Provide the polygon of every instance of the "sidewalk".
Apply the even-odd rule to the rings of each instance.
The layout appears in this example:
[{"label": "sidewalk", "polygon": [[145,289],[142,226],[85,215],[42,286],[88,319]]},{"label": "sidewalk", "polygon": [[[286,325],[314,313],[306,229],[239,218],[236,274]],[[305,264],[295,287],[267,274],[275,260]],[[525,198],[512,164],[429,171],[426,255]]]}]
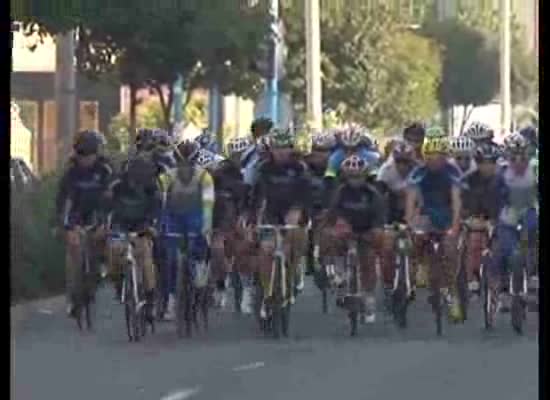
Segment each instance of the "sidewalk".
[{"label": "sidewalk", "polygon": [[44,312],[50,312],[54,313],[63,309],[65,298],[65,294],[56,296],[40,299],[23,303],[10,307],[10,319],[12,332],[23,322],[30,313],[39,311]]}]

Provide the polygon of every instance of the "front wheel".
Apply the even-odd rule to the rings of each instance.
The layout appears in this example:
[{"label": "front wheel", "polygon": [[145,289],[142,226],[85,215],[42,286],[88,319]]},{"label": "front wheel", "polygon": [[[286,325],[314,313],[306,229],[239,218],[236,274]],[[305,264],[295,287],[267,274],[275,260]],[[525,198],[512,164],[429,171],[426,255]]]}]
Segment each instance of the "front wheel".
[{"label": "front wheel", "polygon": [[357,336],[358,331],[358,327],[359,313],[356,311],[350,311],[348,314],[350,321],[350,336],[353,337]]},{"label": "front wheel", "polygon": [[466,273],[465,266],[465,250],[461,249],[459,256],[459,260],[457,280],[457,284],[458,296],[460,305],[462,312],[463,318],[462,322],[467,321],[467,316],[469,304],[469,292]]}]

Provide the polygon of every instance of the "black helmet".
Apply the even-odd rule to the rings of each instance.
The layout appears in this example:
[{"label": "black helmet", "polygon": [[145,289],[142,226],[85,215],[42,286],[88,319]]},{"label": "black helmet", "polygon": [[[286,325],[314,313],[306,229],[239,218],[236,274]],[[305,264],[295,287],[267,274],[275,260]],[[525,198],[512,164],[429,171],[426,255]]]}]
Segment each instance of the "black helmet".
[{"label": "black helmet", "polygon": [[106,142],[104,136],[100,133],[96,131],[90,130],[85,130],[80,132],[76,135],[73,147],[76,153],[80,155],[86,155],[99,154]]},{"label": "black helmet", "polygon": [[254,137],[258,137],[266,134],[272,130],[273,126],[273,121],[269,118],[263,117],[261,117],[254,120],[251,126],[251,130],[252,134]]},{"label": "black helmet", "polygon": [[426,133],[425,126],[422,122],[417,121],[412,123],[405,128],[403,132],[403,138],[406,140],[413,139],[422,140],[425,136]]},{"label": "black helmet", "polygon": [[176,148],[176,154],[180,160],[190,160],[194,158],[198,153],[200,149],[200,146],[198,142],[190,140],[184,140],[178,144]]},{"label": "black helmet", "polygon": [[136,135],[135,143],[137,151],[148,151],[153,150],[155,142],[154,141],[154,130],[147,128],[138,128]]}]

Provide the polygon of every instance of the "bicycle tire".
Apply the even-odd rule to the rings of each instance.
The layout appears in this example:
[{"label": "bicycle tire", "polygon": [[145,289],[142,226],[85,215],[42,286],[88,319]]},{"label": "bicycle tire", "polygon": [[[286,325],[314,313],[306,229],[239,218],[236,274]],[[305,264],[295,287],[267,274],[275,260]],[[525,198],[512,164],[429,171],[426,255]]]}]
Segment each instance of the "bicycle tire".
[{"label": "bicycle tire", "polygon": [[515,332],[519,335],[523,335],[523,323],[526,318],[526,312],[525,310],[526,304],[525,300],[520,293],[523,291],[522,287],[524,276],[524,269],[519,269],[521,270],[512,272],[512,277],[513,293],[515,293],[512,298],[511,313],[511,320],[512,326]]},{"label": "bicycle tire", "polygon": [[285,300],[283,297],[282,276],[282,270],[283,266],[280,257],[275,257],[273,266],[275,269],[274,280],[273,297],[271,303],[271,314],[272,318],[271,325],[273,337],[276,339],[280,338],[282,332],[283,318],[283,304]]},{"label": "bicycle tire", "polygon": [[233,290],[234,304],[234,310],[236,314],[241,314],[241,306],[243,294],[243,287],[239,272],[233,271],[231,274],[231,278]]},{"label": "bicycle tire", "polygon": [[392,296],[392,312],[397,326],[402,329],[406,328],[408,323],[407,318],[407,312],[409,301],[407,294],[407,290],[406,261],[406,256],[401,255],[399,258],[399,263],[397,267],[397,270],[399,274],[399,278],[397,283],[397,287]]},{"label": "bicycle tire", "polygon": [[350,321],[350,336],[353,337],[357,336],[358,332],[358,325],[359,313],[356,311],[350,311],[348,314]]},{"label": "bicycle tire", "polygon": [[463,248],[459,255],[459,268],[457,276],[457,285],[459,301],[463,316],[462,323],[464,323],[467,319],[469,303],[469,292],[468,288],[466,272],[465,267],[465,255],[466,251]]},{"label": "bicycle tire", "polygon": [[489,285],[487,273],[482,264],[481,271],[481,290],[483,298],[482,305],[483,303],[484,324],[485,330],[489,331],[493,329],[493,318],[491,306],[492,298],[492,294],[490,290]]},{"label": "bicycle tire", "polygon": [[328,290],[326,287],[322,289],[322,313],[324,314],[328,314],[328,294]]},{"label": "bicycle tire", "polygon": [[183,269],[181,257],[178,257],[178,267],[176,289],[176,333],[179,338],[183,338],[184,334],[185,326],[185,308],[186,306],[185,297]]}]

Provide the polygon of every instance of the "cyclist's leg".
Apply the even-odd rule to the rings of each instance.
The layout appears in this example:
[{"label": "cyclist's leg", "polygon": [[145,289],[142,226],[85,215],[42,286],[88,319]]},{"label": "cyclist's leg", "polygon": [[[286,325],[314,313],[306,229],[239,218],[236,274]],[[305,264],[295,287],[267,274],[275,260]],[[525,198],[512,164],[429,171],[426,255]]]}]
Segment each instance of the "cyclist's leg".
[{"label": "cyclist's leg", "polygon": [[197,268],[204,268],[204,263],[206,263],[209,251],[208,243],[202,232],[203,226],[203,217],[201,209],[185,215],[185,226],[188,239],[187,249],[189,253],[188,258],[190,262],[187,263],[187,267],[189,268],[190,276],[194,278],[197,272]]},{"label": "cyclist's leg", "polygon": [[376,248],[379,249],[378,254],[380,262],[380,267],[383,279],[384,287],[386,289],[393,289],[393,281],[395,273],[395,263],[396,261],[394,247],[395,249],[395,244],[396,236],[395,232],[389,230],[384,232],[384,236],[380,246]]},{"label": "cyclist's leg", "polygon": [[[301,290],[303,287],[303,274],[305,271],[301,269],[305,267],[305,257],[307,249],[307,232],[304,226],[301,228],[288,232],[286,237],[288,246],[287,256],[288,268],[288,277],[289,288],[297,287]],[[303,213],[301,209],[297,208],[292,208],[285,214],[285,223],[293,225],[299,225],[301,221]]]},{"label": "cyclist's leg", "polygon": [[135,238],[135,252],[136,260],[140,273],[143,273],[144,283],[144,287],[147,293],[147,297],[151,298],[156,287],[156,273],[153,261],[153,245],[151,239],[146,236]]},{"label": "cyclist's leg", "polygon": [[[495,293],[499,293],[502,289],[506,289],[508,285],[508,275],[507,273],[514,263],[514,253],[518,254],[519,246],[519,239],[514,226],[499,225],[496,229],[496,235],[493,241],[491,252],[491,257],[488,263],[488,282],[490,287]],[[509,307],[507,294],[504,294],[501,298],[503,309],[507,309]]]},{"label": "cyclist's leg", "polygon": [[358,250],[360,273],[361,288],[364,295],[366,309],[365,322],[375,322],[376,306],[375,290],[376,286],[376,245],[381,246],[381,236],[372,232],[368,232],[363,235],[359,243]]},{"label": "cyclist's leg", "polygon": [[122,243],[115,241],[109,241],[107,244],[107,256],[109,272],[109,275],[115,288],[115,292],[116,298],[120,300],[122,288],[123,262],[122,258],[124,249]]},{"label": "cyclist's leg", "polygon": [[466,249],[465,260],[465,264],[467,279],[470,287],[475,287],[471,283],[475,281],[479,275],[479,271],[481,263],[482,253],[483,249],[485,246],[485,233],[481,232],[467,232],[465,240]]},{"label": "cyclist's leg", "polygon": [[66,244],[65,248],[66,254],[65,267],[66,289],[66,296],[68,307],[68,312],[71,312],[75,301],[77,286],[77,282],[81,261],[81,251],[79,234],[77,230],[71,230],[66,232],[65,238]]}]

